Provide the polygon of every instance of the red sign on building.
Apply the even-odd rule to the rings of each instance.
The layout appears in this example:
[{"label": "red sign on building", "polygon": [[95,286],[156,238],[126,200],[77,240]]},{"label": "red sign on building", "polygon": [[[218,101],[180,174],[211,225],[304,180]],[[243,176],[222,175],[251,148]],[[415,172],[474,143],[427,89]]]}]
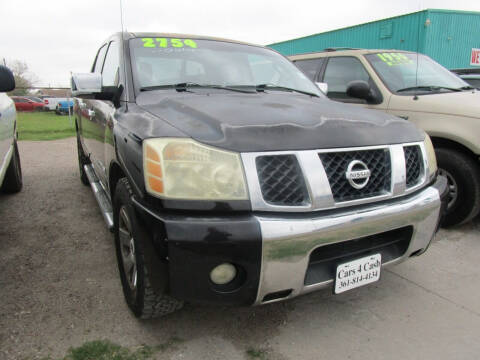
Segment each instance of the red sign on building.
[{"label": "red sign on building", "polygon": [[471,61],[470,65],[475,66],[480,66],[480,49],[477,49],[473,48],[471,54]]}]

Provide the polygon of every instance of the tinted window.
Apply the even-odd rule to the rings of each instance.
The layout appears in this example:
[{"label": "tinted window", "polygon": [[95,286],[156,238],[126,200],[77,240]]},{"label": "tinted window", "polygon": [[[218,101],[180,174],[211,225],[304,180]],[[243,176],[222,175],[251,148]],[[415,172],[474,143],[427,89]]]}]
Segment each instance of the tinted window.
[{"label": "tinted window", "polygon": [[101,47],[97,55],[97,57],[95,63],[93,72],[97,73],[101,73],[103,62],[105,55],[106,49],[107,51],[107,46],[105,45],[102,47]]},{"label": "tinted window", "polygon": [[111,42],[106,56],[105,61],[103,68],[102,75],[102,86],[113,86],[118,85],[118,78],[117,80],[119,65],[119,53],[118,42]]},{"label": "tinted window", "polygon": [[328,96],[333,98],[346,99],[350,98],[346,94],[347,85],[352,81],[361,80],[369,82],[370,78],[362,63],[357,59],[353,57],[332,57],[328,61],[323,81],[328,84]]},{"label": "tinted window", "polygon": [[319,69],[323,63],[325,58],[322,58],[318,59],[297,60],[294,63],[298,68],[302,70],[307,77],[313,81],[315,81],[315,77]]},{"label": "tinted window", "polygon": [[480,79],[476,79],[464,78],[463,80],[470,84],[472,86],[478,88],[480,88]]}]

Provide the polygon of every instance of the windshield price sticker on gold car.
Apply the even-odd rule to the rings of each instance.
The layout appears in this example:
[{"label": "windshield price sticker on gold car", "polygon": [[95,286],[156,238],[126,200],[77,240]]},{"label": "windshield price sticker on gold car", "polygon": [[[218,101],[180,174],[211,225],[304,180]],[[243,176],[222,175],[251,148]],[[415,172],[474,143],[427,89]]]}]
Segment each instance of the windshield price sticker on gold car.
[{"label": "windshield price sticker on gold car", "polygon": [[402,53],[380,53],[376,55],[384,62],[389,66],[393,66],[407,64],[411,64],[414,62],[408,57]]},{"label": "windshield price sticker on gold car", "polygon": [[197,44],[194,40],[190,39],[165,38],[164,38],[142,38],[143,46],[145,48],[181,48],[186,47],[193,48],[197,48]]}]

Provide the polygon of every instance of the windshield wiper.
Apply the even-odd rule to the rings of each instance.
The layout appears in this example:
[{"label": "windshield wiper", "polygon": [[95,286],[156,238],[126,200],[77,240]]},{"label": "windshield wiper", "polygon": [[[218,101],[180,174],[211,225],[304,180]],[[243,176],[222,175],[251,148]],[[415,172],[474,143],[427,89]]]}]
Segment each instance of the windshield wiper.
[{"label": "windshield wiper", "polygon": [[417,90],[424,91],[436,91],[444,89],[447,90],[457,92],[461,91],[461,89],[448,87],[442,86],[413,86],[411,87],[403,88],[395,91],[398,93],[399,92],[404,92]]},{"label": "windshield wiper", "polygon": [[272,90],[287,91],[300,93],[305,95],[319,97],[317,94],[306,91],[300,90],[293,88],[275,85],[273,84],[259,84],[255,86],[256,91],[258,92],[262,92],[266,89]]},{"label": "windshield wiper", "polygon": [[232,87],[228,86],[217,85],[211,84],[202,84],[187,82],[182,83],[164,85],[150,86],[140,88],[140,91],[149,91],[172,88],[179,92],[188,91],[188,88],[209,88],[226,90],[239,92],[244,93],[254,93],[253,91],[245,90]]},{"label": "windshield wiper", "polygon": [[187,87],[192,86],[196,86],[199,84],[191,83],[176,83],[178,84],[173,84],[157,85],[142,87],[141,86],[140,91],[144,92],[145,91],[151,91],[155,90],[168,89],[172,88],[180,92],[181,91],[187,91]]}]

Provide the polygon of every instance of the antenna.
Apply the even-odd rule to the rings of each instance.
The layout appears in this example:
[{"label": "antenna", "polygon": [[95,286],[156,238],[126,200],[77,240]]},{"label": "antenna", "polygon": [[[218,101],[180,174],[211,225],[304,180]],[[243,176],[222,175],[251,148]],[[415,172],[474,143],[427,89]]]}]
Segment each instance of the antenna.
[{"label": "antenna", "polygon": [[[127,74],[126,67],[126,62],[125,57],[126,51],[125,47],[124,34],[124,24],[123,7],[122,0],[119,0],[120,12],[121,33],[122,51],[124,56],[122,57],[123,59],[123,68],[125,85],[124,89],[126,92],[126,97],[128,98]],[[128,102],[125,102],[125,105],[127,111],[128,109]],[[125,31],[126,33],[126,28]]]},{"label": "antenna", "polygon": [[418,19],[417,34],[416,55],[416,63],[415,82],[415,86],[416,90],[415,91],[414,100],[418,100],[418,96],[416,92],[418,91],[418,81],[419,61],[419,52],[420,34],[421,22],[420,24],[421,18],[421,13],[422,7],[421,0],[419,0],[419,10]]}]

